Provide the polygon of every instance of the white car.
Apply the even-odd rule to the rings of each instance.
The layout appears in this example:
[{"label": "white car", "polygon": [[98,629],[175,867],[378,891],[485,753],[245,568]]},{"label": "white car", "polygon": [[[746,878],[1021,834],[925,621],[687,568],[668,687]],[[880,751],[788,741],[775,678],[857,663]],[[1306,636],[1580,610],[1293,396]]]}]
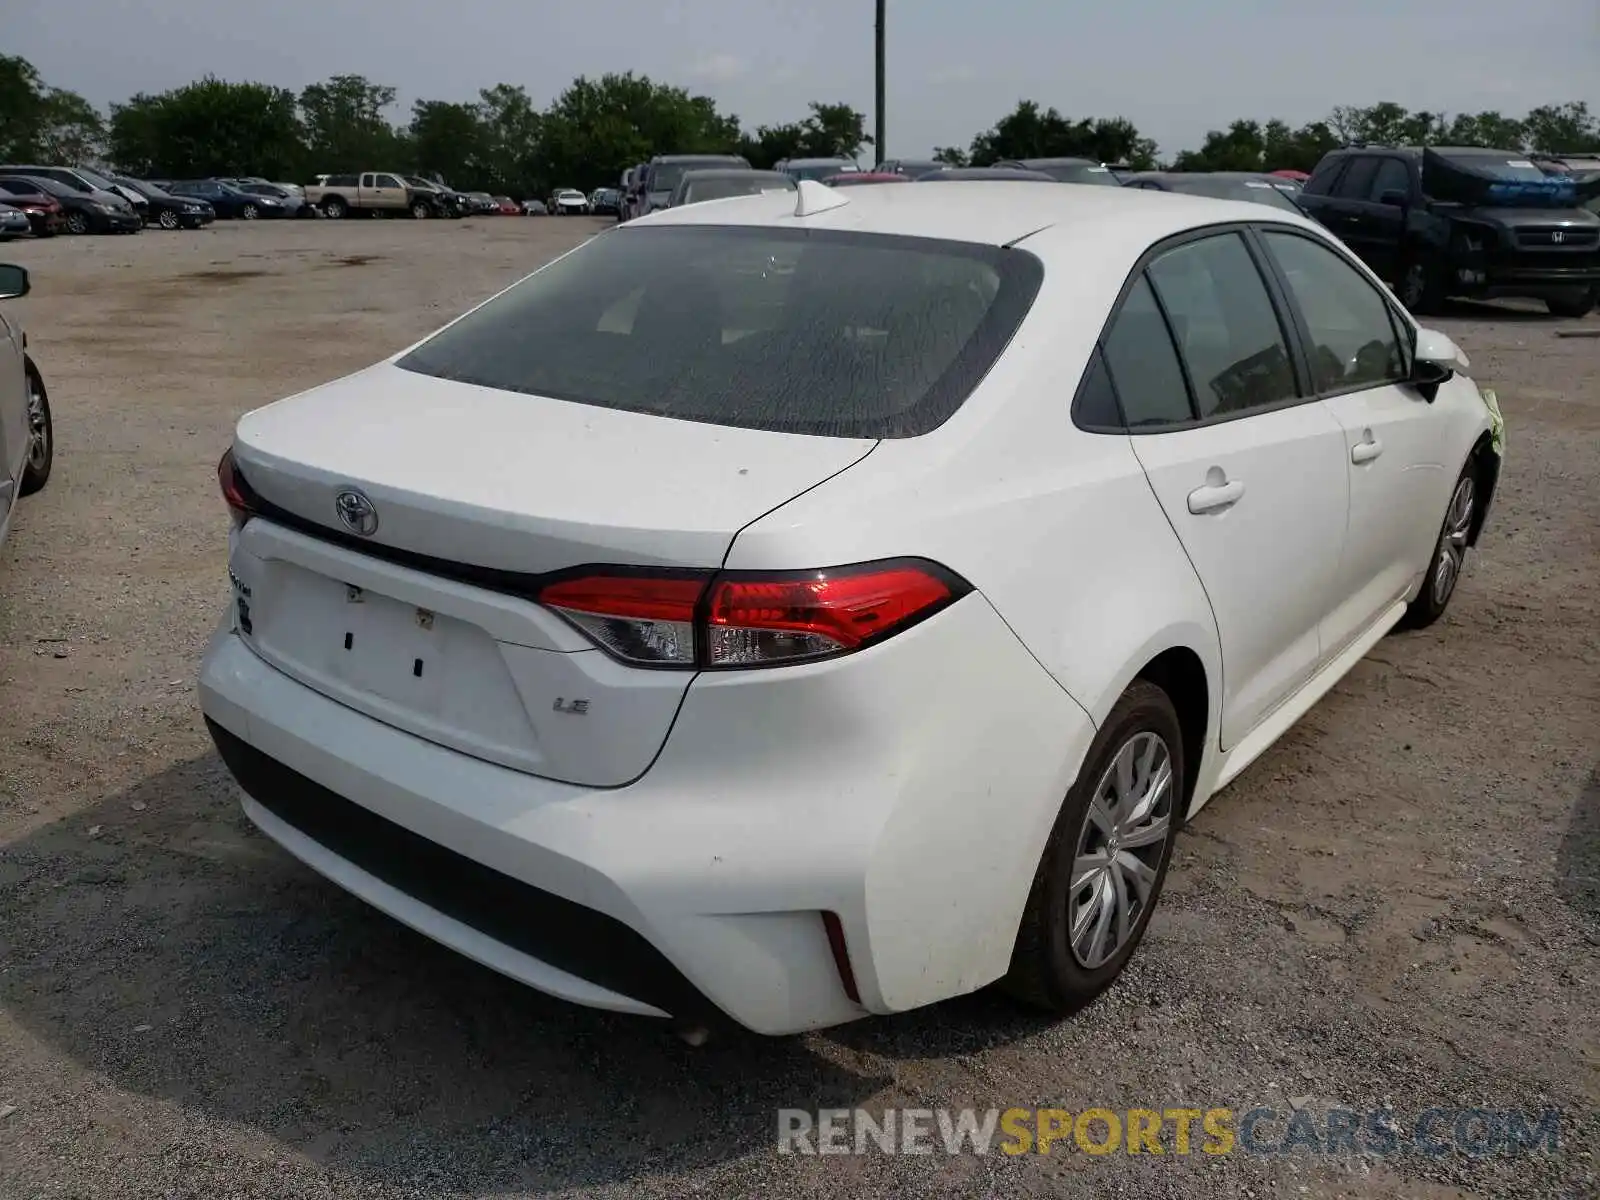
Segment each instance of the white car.
[{"label": "white car", "polygon": [[582,215],[589,211],[589,200],[584,194],[574,189],[560,189],[552,195],[549,206],[551,214],[559,216],[570,215]]},{"label": "white car", "polygon": [[[36,492],[47,484],[53,463],[53,433],[48,397],[42,376],[26,349],[26,336],[19,323],[0,312],[0,544],[4,544],[19,498]],[[30,286],[27,270],[19,266],[0,263],[0,301],[26,296]]]},{"label": "white car", "polygon": [[200,705],[251,819],[292,854],[396,919],[533,988],[595,1007],[674,1020],[691,1036],[721,1018],[777,1035],[918,1007],[1001,980],[1025,1000],[1068,1012],[1114,980],[1148,927],[1179,825],[1269,746],[1398,622],[1431,623],[1449,604],[1498,479],[1502,427],[1449,338],[1417,327],[1373,274],[1312,221],[1262,205],[1127,190],[992,183],[837,191],[807,180],[793,191],[672,209],[603,233],[386,362],[243,416],[218,472],[231,517],[229,605],[203,659]]}]

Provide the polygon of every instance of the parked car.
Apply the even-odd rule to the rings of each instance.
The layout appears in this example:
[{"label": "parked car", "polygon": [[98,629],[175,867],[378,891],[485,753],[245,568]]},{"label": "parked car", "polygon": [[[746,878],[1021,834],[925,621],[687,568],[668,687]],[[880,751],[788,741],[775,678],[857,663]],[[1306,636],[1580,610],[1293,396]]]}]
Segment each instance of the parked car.
[{"label": "parked car", "polygon": [[1221,199],[1231,199],[1264,204],[1299,214],[1301,210],[1294,200],[1282,190],[1272,178],[1257,173],[1237,172],[1141,172],[1131,176],[1123,186],[1139,189],[1165,191]]},{"label": "parked car", "polygon": [[55,198],[62,208],[61,226],[66,232],[76,234],[137,233],[142,227],[142,220],[132,207],[118,195],[98,190],[85,192],[50,178],[8,177],[45,192]]},{"label": "parked car", "polygon": [[229,515],[231,597],[200,668],[200,709],[253,821],[289,852],[379,909],[516,980],[579,1003],[701,1027],[728,1018],[763,1034],[790,1033],[917,1007],[1003,980],[1015,995],[1054,1011],[1076,1010],[1117,978],[1149,925],[1182,823],[1277,740],[1402,618],[1423,626],[1444,615],[1492,501],[1502,446],[1500,419],[1448,336],[1416,325],[1371,272],[1311,220],[1259,204],[978,183],[963,188],[860,189],[792,210],[755,197],[670,211],[582,245],[393,359],[243,416],[217,473]]},{"label": "parked car", "polygon": [[172,195],[206,201],[218,218],[249,220],[286,218],[290,215],[290,208],[280,197],[247,193],[232,185],[215,179],[156,181],[158,186]]},{"label": "parked car", "polygon": [[750,163],[741,155],[688,155],[670,154],[654,156],[646,166],[635,208],[629,214],[633,217],[641,216],[670,205],[671,196],[683,174],[690,170],[724,168],[750,169]]},{"label": "parked car", "polygon": [[439,198],[431,188],[419,188],[406,182],[406,177],[396,172],[370,171],[359,173],[318,176],[319,182],[306,188],[305,201],[319,208],[327,218],[341,219],[353,213],[370,216],[409,215],[416,219],[424,219],[439,213]]},{"label": "parked car", "polygon": [[909,176],[914,179],[929,172],[946,168],[947,164],[935,160],[889,159],[879,163],[875,168],[876,173],[891,173]]},{"label": "parked car", "polygon": [[572,188],[556,189],[547,202],[549,210],[555,216],[582,215],[589,211],[588,201],[584,194]]},{"label": "parked car", "polygon": [[115,197],[141,217],[141,225],[144,221],[143,200],[135,194],[125,194],[106,178],[85,168],[73,168],[60,166],[12,164],[0,167],[0,175],[48,179],[82,194],[106,193]]},{"label": "parked car", "polygon": [[515,200],[508,196],[499,196],[494,198],[497,203],[497,210],[500,215],[522,215],[520,207]]},{"label": "parked car", "polygon": [[979,168],[972,167],[962,168],[945,167],[917,176],[914,182],[950,182],[954,181],[977,182],[1042,182],[1055,183],[1060,181],[1045,173],[1026,169],[994,166]]},{"label": "parked car", "polygon": [[784,159],[774,164],[773,170],[784,173],[797,182],[803,179],[819,181],[838,175],[859,171],[860,167],[851,159],[841,157]]},{"label": "parked car", "polygon": [[548,215],[548,207],[543,201],[535,199],[527,199],[522,202],[522,211],[524,215],[533,216],[541,216]]},{"label": "parked car", "polygon": [[876,171],[872,172],[858,171],[829,177],[821,181],[831,187],[845,187],[878,184],[882,183],[889,184],[913,182],[909,176],[900,173]]},{"label": "parked car", "polygon": [[589,211],[594,214],[601,215],[615,215],[620,211],[621,193],[617,188],[598,188],[589,196]]},{"label": "parked car", "polygon": [[498,203],[488,192],[471,192],[465,194],[469,215],[493,215],[498,213]]},{"label": "parked car", "polygon": [[426,200],[429,206],[428,215],[437,218],[458,218],[467,215],[469,204],[462,194],[442,183],[415,176],[401,176],[402,181],[417,196]]},{"label": "parked car", "polygon": [[[53,464],[53,428],[49,400],[42,374],[27,351],[27,336],[15,318],[0,311],[0,544],[4,543],[20,498],[39,491],[48,482]],[[19,299],[29,293],[29,273],[18,265],[0,264],[0,300]]]},{"label": "parked car", "polygon": [[1300,206],[1339,236],[1383,278],[1391,282],[1408,310],[1424,314],[1437,310],[1448,296],[1540,298],[1552,314],[1576,318],[1591,311],[1600,297],[1600,217],[1582,206],[1600,194],[1600,175],[1588,180],[1551,176],[1519,152],[1473,148],[1397,148],[1374,146],[1333,151],[1322,159],[1298,199]]},{"label": "parked car", "polygon": [[34,237],[53,237],[62,226],[64,210],[57,197],[23,178],[0,176],[0,201],[18,209],[28,217]]},{"label": "parked car", "polygon": [[669,200],[669,208],[711,200],[781,191],[796,191],[796,182],[790,174],[774,171],[760,171],[749,169],[709,169],[688,171],[682,174]]},{"label": "parked car", "polygon": [[216,212],[208,202],[197,197],[175,195],[149,182],[125,177],[116,177],[116,182],[125,189],[133,191],[145,197],[147,222],[165,229],[199,228],[212,224],[216,218]]},{"label": "parked car", "polygon": [[297,194],[278,184],[258,181],[244,181],[234,185],[244,194],[276,199],[281,203],[287,216],[298,219],[312,219],[321,216],[321,211],[306,200],[302,191]]},{"label": "parked car", "polygon": [[1071,157],[1055,157],[1012,160],[1004,160],[994,165],[1038,172],[1048,175],[1058,182],[1112,186],[1120,186],[1121,182],[1107,166],[1094,160]]},{"label": "parked car", "polygon": [[20,209],[0,202],[0,242],[16,237],[30,234],[32,228],[27,214]]}]

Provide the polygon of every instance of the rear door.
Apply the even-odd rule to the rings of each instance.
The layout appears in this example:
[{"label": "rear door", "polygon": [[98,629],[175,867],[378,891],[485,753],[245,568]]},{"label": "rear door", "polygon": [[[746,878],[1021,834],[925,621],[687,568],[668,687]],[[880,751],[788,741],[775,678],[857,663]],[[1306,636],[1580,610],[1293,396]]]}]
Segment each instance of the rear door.
[{"label": "rear door", "polygon": [[1334,248],[1298,231],[1267,228],[1261,240],[1283,283],[1294,319],[1303,331],[1314,388],[1343,429],[1350,497],[1348,533],[1321,636],[1324,654],[1336,654],[1403,598],[1419,571],[1425,567],[1458,467],[1444,463],[1436,411],[1406,379],[1410,376],[1411,326],[1388,297]]},{"label": "rear door", "polygon": [[1177,242],[1150,260],[1108,331],[1104,346],[1106,362],[1148,480],[1206,590],[1216,619],[1223,661],[1221,746],[1228,750],[1307,680],[1322,660],[1318,631],[1336,576],[1348,511],[1343,430],[1325,407],[1307,394],[1290,348],[1292,343],[1242,230],[1230,230]]}]

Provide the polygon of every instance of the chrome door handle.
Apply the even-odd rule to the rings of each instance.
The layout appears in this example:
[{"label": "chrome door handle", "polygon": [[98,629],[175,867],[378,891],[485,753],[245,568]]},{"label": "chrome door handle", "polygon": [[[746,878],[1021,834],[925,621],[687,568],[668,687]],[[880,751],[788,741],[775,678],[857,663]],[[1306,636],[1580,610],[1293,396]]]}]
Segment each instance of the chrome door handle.
[{"label": "chrome door handle", "polygon": [[1203,486],[1189,493],[1187,500],[1189,512],[1197,515],[1221,510],[1233,506],[1244,495],[1245,487],[1243,481],[1233,480],[1228,482]]}]

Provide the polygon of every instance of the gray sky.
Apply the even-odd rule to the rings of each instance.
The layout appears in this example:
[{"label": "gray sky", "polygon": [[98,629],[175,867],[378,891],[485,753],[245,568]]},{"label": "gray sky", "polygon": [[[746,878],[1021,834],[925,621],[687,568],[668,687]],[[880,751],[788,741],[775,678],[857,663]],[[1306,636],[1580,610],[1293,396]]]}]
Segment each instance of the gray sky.
[{"label": "gray sky", "polygon": [[[1334,105],[1393,100],[1409,108],[1451,112],[1496,109],[1513,116],[1541,104],[1580,98],[1600,109],[1600,4],[1593,0],[1248,0],[1109,0],[1085,5],[1059,0],[889,0],[889,150],[897,156],[921,156],[937,144],[965,145],[1026,96],[1072,117],[1125,115],[1170,156],[1238,116],[1283,117],[1297,123],[1323,116]],[[493,82],[523,83],[541,107],[576,75],[631,69],[711,95],[750,126],[798,118],[811,99],[851,102],[871,117],[873,93],[873,0],[612,0],[600,3],[509,0],[5,0],[3,50],[30,58],[48,82],[81,92],[98,104],[176,86],[209,72],[230,80],[252,79],[296,88],[337,73],[359,73],[398,88],[403,121],[414,98],[466,99]]]}]

